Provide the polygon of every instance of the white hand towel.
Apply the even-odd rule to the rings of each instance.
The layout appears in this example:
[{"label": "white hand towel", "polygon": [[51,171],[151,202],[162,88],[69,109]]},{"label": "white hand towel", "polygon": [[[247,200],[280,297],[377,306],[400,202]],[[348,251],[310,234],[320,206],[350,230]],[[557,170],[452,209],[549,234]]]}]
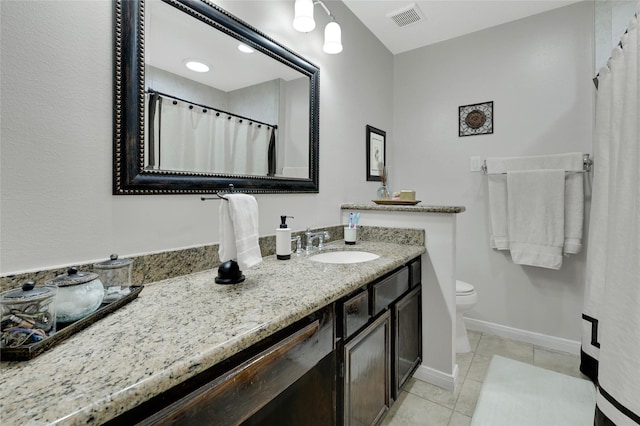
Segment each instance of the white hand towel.
[{"label": "white hand towel", "polygon": [[507,173],[508,211],[509,235],[511,255],[514,263],[542,267],[552,269],[559,269],[562,264],[562,250],[564,242],[564,208],[565,170],[532,170],[530,171],[515,171]]},{"label": "white hand towel", "polygon": [[565,218],[564,241],[563,254],[576,254],[580,252],[582,248],[582,243],[584,216],[584,173],[567,173],[565,179]]},{"label": "white hand towel", "polygon": [[582,247],[583,222],[584,218],[584,189],[583,185],[584,174],[580,173],[583,169],[583,154],[578,152],[560,154],[518,157],[495,157],[486,159],[487,169],[489,173],[488,180],[489,210],[491,225],[490,247],[500,250],[509,249],[509,240],[507,214],[507,172],[522,170],[561,169],[569,172],[573,171],[578,173],[567,173],[565,181],[565,222],[563,250],[564,254],[574,254],[579,253]]},{"label": "white hand towel", "polygon": [[502,250],[509,250],[509,239],[507,215],[507,177],[504,173],[503,175],[488,175],[488,182],[489,212],[490,217],[491,229],[490,246],[495,249]]},{"label": "white hand towel", "polygon": [[262,261],[259,245],[258,210],[257,200],[253,196],[245,194],[228,194],[224,196],[228,201],[221,200],[220,213],[220,236],[219,255],[221,262],[234,259],[238,262],[240,269],[249,268],[258,264]]}]

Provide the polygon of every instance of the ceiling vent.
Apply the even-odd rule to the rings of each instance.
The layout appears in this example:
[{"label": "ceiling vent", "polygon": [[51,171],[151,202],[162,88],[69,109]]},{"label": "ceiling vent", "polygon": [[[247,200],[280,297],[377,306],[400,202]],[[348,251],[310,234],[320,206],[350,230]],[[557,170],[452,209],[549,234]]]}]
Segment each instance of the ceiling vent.
[{"label": "ceiling vent", "polygon": [[405,27],[414,24],[423,20],[422,14],[415,3],[413,3],[401,9],[391,13],[387,15],[398,27]]}]

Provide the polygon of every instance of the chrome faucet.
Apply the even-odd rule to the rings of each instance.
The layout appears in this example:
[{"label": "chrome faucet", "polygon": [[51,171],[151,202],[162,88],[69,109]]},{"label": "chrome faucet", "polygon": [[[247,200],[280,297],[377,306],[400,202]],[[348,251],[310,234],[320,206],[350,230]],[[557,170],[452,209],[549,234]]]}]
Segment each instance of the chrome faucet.
[{"label": "chrome faucet", "polygon": [[301,236],[299,235],[296,236],[291,238],[291,243],[296,243],[296,249],[293,253],[297,254],[301,254],[302,253],[302,249]]},{"label": "chrome faucet", "polygon": [[330,240],[330,236],[328,232],[329,231],[311,232],[309,228],[305,233],[306,240],[306,244],[305,251],[310,252],[313,248],[313,241],[318,238],[318,243],[317,250],[323,250],[324,241]]}]

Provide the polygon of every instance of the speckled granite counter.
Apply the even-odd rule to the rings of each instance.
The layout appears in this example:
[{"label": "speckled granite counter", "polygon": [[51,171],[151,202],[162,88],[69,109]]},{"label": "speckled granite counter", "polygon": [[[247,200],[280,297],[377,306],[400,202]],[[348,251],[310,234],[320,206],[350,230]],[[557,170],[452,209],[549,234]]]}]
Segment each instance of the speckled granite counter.
[{"label": "speckled granite counter", "polygon": [[455,213],[461,213],[465,211],[465,206],[446,206],[438,205],[434,206],[420,205],[409,206],[405,205],[380,205],[373,203],[369,204],[361,203],[363,204],[353,203],[341,205],[341,210],[371,210],[394,211],[405,211],[427,213],[444,213],[448,214]]},{"label": "speckled granite counter", "polygon": [[[266,257],[260,265],[245,271],[246,281],[238,285],[222,286],[214,283],[217,270],[210,270],[147,285],[137,299],[56,347],[30,361],[0,363],[0,422],[4,425],[32,425],[55,424],[74,425],[101,424],[197,374],[354,290],[425,252],[424,246],[364,241],[346,249],[365,250],[380,254],[380,258],[370,262],[342,265],[312,262],[304,254],[287,261],[277,261],[274,256]],[[327,244],[327,250],[345,247],[341,240]]]}]

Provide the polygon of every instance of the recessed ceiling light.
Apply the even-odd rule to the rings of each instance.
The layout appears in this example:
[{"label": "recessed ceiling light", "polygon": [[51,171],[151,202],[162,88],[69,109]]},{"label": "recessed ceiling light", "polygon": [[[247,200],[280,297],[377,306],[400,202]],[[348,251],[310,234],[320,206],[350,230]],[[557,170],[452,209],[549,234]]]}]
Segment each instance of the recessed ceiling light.
[{"label": "recessed ceiling light", "polygon": [[185,66],[191,70],[196,72],[203,73],[210,71],[210,67],[204,63],[197,60],[192,60],[190,59],[185,61]]},{"label": "recessed ceiling light", "polygon": [[243,43],[242,43],[238,45],[238,50],[245,53],[253,53],[254,51],[252,48]]}]

